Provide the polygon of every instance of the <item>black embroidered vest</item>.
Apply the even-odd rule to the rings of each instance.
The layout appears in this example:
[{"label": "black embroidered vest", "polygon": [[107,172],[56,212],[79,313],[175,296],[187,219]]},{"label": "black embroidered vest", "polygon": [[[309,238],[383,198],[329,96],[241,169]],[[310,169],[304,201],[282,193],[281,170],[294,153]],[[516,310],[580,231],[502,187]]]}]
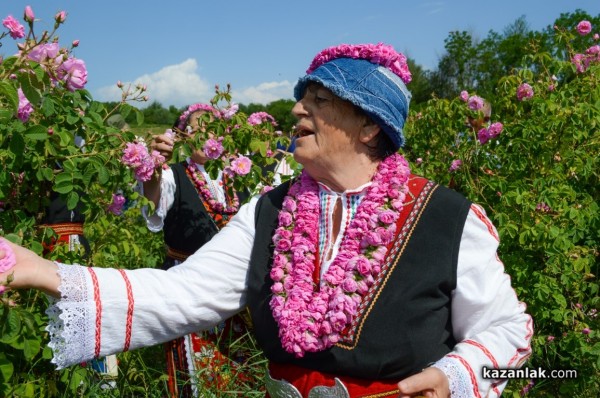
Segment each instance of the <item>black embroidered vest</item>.
[{"label": "black embroidered vest", "polygon": [[168,212],[164,222],[164,239],[167,246],[183,253],[192,254],[212,238],[219,231],[213,219],[207,211],[195,187],[185,172],[186,167],[186,163],[182,162],[171,166],[174,175],[176,187],[173,206]]},{"label": "black embroidered vest", "polygon": [[258,342],[270,360],[281,363],[290,363],[314,370],[366,379],[400,379],[420,371],[452,350],[455,344],[452,334],[450,304],[452,291],[456,286],[457,259],[462,232],[470,204],[462,195],[420,177],[411,176],[409,187],[411,191],[398,221],[398,234],[388,254],[380,274],[359,308],[359,313],[350,329],[335,346],[321,352],[307,354],[302,358],[296,358],[282,349],[276,323],[269,308],[271,280],[269,275],[273,251],[272,236],[278,224],[277,216],[289,187],[287,183],[264,195],[256,206],[256,234],[250,265],[248,284],[248,302]]}]

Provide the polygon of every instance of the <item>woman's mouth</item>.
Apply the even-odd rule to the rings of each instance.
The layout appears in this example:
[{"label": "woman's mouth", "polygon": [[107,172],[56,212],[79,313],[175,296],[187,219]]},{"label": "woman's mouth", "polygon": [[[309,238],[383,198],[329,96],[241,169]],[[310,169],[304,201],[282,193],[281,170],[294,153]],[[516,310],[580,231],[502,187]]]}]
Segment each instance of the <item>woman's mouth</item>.
[{"label": "woman's mouth", "polygon": [[309,135],[313,135],[315,133],[306,127],[302,126],[296,126],[295,130],[295,134],[294,134],[297,138],[301,138]]}]

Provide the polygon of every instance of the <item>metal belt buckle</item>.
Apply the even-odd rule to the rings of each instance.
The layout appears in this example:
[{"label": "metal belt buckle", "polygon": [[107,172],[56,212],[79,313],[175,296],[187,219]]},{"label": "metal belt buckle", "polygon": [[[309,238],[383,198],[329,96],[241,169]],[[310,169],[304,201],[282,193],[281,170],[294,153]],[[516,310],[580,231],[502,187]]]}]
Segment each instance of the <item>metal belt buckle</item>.
[{"label": "metal belt buckle", "polygon": [[[267,373],[265,384],[267,391],[272,398],[303,398],[301,394],[294,385],[284,380],[278,380],[274,379]],[[308,398],[350,398],[349,392],[343,383],[337,378],[335,378],[335,383],[333,387],[323,386],[316,386],[311,389],[308,395]]]}]

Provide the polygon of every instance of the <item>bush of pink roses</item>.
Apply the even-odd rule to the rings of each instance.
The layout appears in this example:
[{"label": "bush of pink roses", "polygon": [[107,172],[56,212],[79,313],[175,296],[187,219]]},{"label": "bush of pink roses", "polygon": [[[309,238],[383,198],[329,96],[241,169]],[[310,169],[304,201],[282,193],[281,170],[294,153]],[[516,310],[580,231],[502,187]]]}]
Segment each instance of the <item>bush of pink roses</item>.
[{"label": "bush of pink roses", "polygon": [[[554,41],[564,48],[564,59],[549,53],[532,51],[524,61],[524,67],[501,79],[492,98],[485,98],[491,105],[491,112],[487,115],[478,94],[465,91],[454,100],[432,99],[418,114],[413,113],[407,128],[407,151],[415,173],[427,176],[463,192],[471,199],[483,205],[498,229],[501,240],[499,252],[520,299],[525,302],[534,322],[533,355],[525,366],[549,369],[577,369],[577,379],[513,380],[508,385],[505,396],[560,397],[595,397],[600,389],[600,319],[597,314],[600,303],[600,204],[600,64],[596,34],[600,28],[587,22],[574,26],[558,26],[554,28]],[[575,40],[584,47],[572,47]],[[542,48],[534,43],[531,48]]]},{"label": "bush of pink roses", "polygon": [[[165,158],[147,150],[148,137],[140,137],[128,130],[114,128],[109,119],[117,114],[141,124],[144,115],[130,103],[148,100],[145,85],[116,84],[123,91],[121,100],[114,109],[94,100],[85,88],[88,78],[85,61],[75,55],[79,40],[63,44],[57,33],[61,25],[69,20],[67,13],[59,10],[52,18],[52,31],[38,32],[36,11],[27,5],[21,17],[9,15],[1,20],[0,43],[4,52],[13,53],[0,59],[0,235],[25,245],[37,252],[68,263],[73,262],[110,267],[152,267],[162,262],[163,244],[160,235],[150,233],[141,219],[141,207],[149,203],[135,191],[139,182],[148,179]],[[69,396],[103,396],[92,374],[87,368],[77,366],[57,372],[49,361],[51,354],[46,344],[44,332],[46,297],[32,292],[5,291],[2,285],[0,299],[0,396],[58,396],[62,390]],[[228,89],[223,91],[217,87],[211,104],[212,116],[205,115],[207,129],[213,135],[199,134],[189,138],[178,128],[175,161],[189,155],[193,148],[203,148],[211,160],[206,167],[211,173],[220,168],[231,174],[235,189],[252,192],[269,187],[273,172],[264,170],[281,159],[273,156],[279,147],[287,147],[290,138],[278,131],[274,118],[266,114],[244,115],[232,101]],[[59,246],[50,254],[45,253],[45,247],[56,234],[42,224],[51,193],[59,195],[69,209],[78,209],[86,216],[84,232],[92,247],[89,255]],[[148,372],[127,371],[120,375],[120,393],[133,396],[142,389],[160,392],[165,388],[160,378]],[[153,348],[119,356],[123,366],[147,368],[142,359]]]}]

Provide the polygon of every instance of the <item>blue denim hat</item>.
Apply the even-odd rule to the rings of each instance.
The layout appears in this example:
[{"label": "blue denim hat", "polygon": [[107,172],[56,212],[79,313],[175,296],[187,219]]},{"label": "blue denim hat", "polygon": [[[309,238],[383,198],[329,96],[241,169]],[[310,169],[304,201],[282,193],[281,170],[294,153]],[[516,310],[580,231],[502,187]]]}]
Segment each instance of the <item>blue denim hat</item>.
[{"label": "blue denim hat", "polygon": [[337,96],[352,103],[362,109],[384,131],[394,144],[395,151],[404,145],[403,129],[408,113],[411,94],[401,78],[386,67],[369,61],[365,59],[343,58],[337,58],[324,63],[305,76],[299,79],[294,90],[294,96],[298,101],[303,97],[306,86],[309,82],[317,82],[333,92]]}]

